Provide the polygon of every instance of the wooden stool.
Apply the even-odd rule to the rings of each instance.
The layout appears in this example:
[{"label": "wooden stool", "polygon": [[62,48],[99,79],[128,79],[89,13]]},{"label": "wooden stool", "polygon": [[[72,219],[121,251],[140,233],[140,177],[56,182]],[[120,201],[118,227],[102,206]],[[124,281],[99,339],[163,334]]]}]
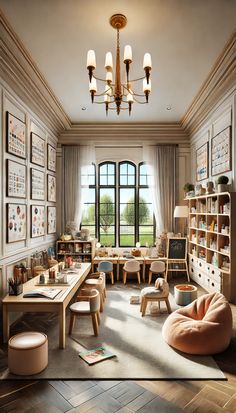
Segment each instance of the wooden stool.
[{"label": "wooden stool", "polygon": [[11,373],[18,375],[31,375],[39,373],[47,367],[48,363],[48,340],[46,335],[42,333],[33,331],[31,332],[25,332],[17,334],[10,338],[8,344],[8,365]]}]

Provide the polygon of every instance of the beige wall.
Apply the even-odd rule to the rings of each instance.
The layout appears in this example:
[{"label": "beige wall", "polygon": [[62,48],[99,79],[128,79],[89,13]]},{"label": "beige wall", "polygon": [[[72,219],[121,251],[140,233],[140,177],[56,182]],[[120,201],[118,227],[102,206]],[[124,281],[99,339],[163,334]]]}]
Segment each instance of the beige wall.
[{"label": "beige wall", "polygon": [[[0,179],[0,218],[1,222],[0,241],[0,277],[2,273],[0,281],[0,287],[2,291],[6,291],[7,287],[7,277],[12,276],[12,270],[15,263],[25,260],[30,264],[29,256],[37,251],[41,251],[48,248],[48,246],[53,245],[57,237],[56,234],[47,235],[47,206],[56,204],[47,201],[47,163],[47,159],[46,152],[48,143],[55,147],[57,146],[57,137],[52,130],[47,127],[39,118],[14,92],[2,79],[0,86],[1,102],[1,125],[0,166],[1,170]],[[6,143],[6,112],[9,112],[21,120],[26,124],[26,159],[19,158],[7,152]],[[8,243],[6,238],[7,230],[7,203],[27,205],[27,234],[25,240],[17,242]],[[14,198],[6,196],[7,177],[6,168],[7,159],[14,161],[26,166],[26,198]],[[40,167],[30,162],[30,135],[32,131],[45,140],[45,168]],[[31,205],[41,205],[45,207],[45,235],[37,238],[31,238]],[[30,173],[32,167],[44,172],[45,184],[45,201],[31,200]],[[51,170],[50,175],[55,175]]]}]

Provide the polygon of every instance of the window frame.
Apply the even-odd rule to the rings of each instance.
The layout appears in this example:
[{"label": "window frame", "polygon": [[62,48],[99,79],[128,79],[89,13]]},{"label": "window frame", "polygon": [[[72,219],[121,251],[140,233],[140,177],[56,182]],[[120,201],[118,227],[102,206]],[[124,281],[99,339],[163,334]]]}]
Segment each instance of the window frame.
[{"label": "window frame", "polygon": [[[103,189],[110,188],[114,189],[114,210],[115,208],[114,217],[114,238],[115,244],[111,246],[116,248],[117,232],[116,211],[117,200],[116,191],[117,177],[116,166],[116,162],[112,161],[104,161],[98,164],[98,179],[97,204],[97,237],[100,243],[101,243],[100,219],[100,191],[101,187]],[[106,164],[110,164],[114,165],[114,185],[101,185],[100,182],[100,168]]]}]

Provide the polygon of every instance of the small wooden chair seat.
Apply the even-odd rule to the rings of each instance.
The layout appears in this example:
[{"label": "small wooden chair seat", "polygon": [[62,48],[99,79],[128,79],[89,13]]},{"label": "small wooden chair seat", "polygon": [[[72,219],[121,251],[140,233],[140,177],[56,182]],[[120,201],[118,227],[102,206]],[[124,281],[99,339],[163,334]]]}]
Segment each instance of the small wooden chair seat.
[{"label": "small wooden chair seat", "polygon": [[142,316],[144,316],[146,312],[148,302],[158,302],[159,310],[160,308],[160,304],[163,300],[164,301],[166,305],[168,313],[171,313],[171,308],[168,297],[169,295],[169,286],[167,282],[167,281],[162,278],[158,278],[155,283],[155,287],[145,287],[145,288],[141,290],[141,304],[140,309]]},{"label": "small wooden chair seat", "polygon": [[77,302],[73,303],[70,307],[70,318],[69,335],[71,335],[73,328],[76,316],[91,316],[93,325],[94,335],[97,336],[98,334],[98,327],[100,323],[100,316],[99,312],[100,306],[100,295],[98,291],[94,289],[86,290],[82,289],[80,293],[77,297]]},{"label": "small wooden chair seat", "polygon": [[140,284],[140,264],[137,260],[133,259],[126,262],[125,263],[123,269],[123,283],[126,284],[127,278],[127,274],[132,273],[137,274],[138,283]]}]

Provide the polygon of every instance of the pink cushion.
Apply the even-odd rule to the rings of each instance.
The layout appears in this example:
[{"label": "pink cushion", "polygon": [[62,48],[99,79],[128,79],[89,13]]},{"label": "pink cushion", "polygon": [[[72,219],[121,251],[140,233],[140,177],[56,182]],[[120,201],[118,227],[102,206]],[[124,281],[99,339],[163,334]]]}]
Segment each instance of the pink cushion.
[{"label": "pink cushion", "polygon": [[162,329],[162,334],[165,341],[173,347],[185,353],[207,355],[219,353],[225,350],[230,343],[232,331],[232,312],[229,304],[224,296],[219,293],[211,293],[200,297],[187,306],[177,310],[170,315],[165,322]]}]

